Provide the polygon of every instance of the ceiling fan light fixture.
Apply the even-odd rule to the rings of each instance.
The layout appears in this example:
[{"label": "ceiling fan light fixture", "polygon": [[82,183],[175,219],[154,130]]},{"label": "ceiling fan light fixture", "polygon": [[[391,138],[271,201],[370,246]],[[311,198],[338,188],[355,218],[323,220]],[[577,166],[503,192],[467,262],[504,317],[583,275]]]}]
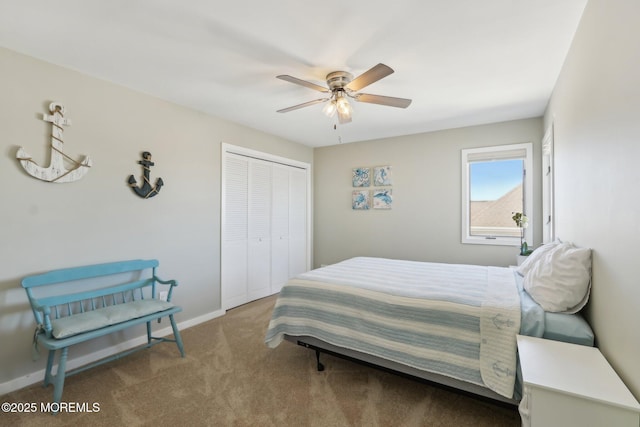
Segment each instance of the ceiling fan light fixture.
[{"label": "ceiling fan light fixture", "polygon": [[331,99],[323,108],[323,112],[326,116],[331,117],[335,116],[336,110],[336,103],[334,99]]},{"label": "ceiling fan light fixture", "polygon": [[340,91],[337,91],[335,100],[336,108],[340,114],[346,117],[350,117],[352,112],[352,108],[350,104],[345,96],[344,92]]},{"label": "ceiling fan light fixture", "polygon": [[355,78],[351,73],[344,71],[337,71],[327,74],[326,81],[328,88],[287,75],[278,75],[279,79],[306,87],[329,95],[329,98],[323,98],[286,108],[276,111],[282,113],[317,104],[326,102],[323,111],[326,116],[333,117],[337,112],[339,124],[351,123],[352,107],[348,100],[348,97],[360,102],[403,108],[407,108],[411,103],[410,99],[360,93],[358,91],[393,73],[393,69],[380,63]]}]

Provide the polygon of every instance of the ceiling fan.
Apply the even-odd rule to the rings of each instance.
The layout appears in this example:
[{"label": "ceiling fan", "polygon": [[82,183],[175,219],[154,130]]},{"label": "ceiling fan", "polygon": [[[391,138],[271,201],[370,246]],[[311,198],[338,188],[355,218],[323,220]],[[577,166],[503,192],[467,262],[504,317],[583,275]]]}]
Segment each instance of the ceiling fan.
[{"label": "ceiling fan", "polygon": [[305,107],[326,102],[323,112],[330,117],[337,113],[340,125],[351,122],[352,108],[347,98],[351,98],[359,102],[371,103],[402,108],[407,108],[413,100],[408,99],[361,93],[357,91],[393,73],[395,71],[381,62],[354,79],[351,73],[344,71],[337,71],[329,73],[326,77],[326,81],[328,88],[287,75],[278,75],[276,78],[329,94],[329,96],[279,110],[277,112],[284,113]]}]

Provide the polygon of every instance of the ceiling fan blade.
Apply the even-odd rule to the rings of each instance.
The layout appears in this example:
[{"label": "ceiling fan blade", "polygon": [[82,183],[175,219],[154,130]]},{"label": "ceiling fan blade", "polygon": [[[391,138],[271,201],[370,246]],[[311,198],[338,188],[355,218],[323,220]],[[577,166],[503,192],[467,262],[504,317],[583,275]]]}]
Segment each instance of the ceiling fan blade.
[{"label": "ceiling fan blade", "polygon": [[357,91],[387,76],[393,73],[395,71],[389,67],[385,64],[379,63],[350,82],[350,83],[346,85],[346,88],[353,91]]},{"label": "ceiling fan blade", "polygon": [[294,110],[302,108],[316,104],[323,102],[325,102],[329,100],[329,98],[321,98],[323,99],[318,99],[293,106],[287,108],[281,109],[276,111],[280,113],[285,113]]},{"label": "ceiling fan blade", "polygon": [[393,97],[361,93],[354,96],[355,99],[360,102],[371,103],[401,108],[407,108],[411,104],[412,100],[408,99]]},{"label": "ceiling fan blade", "polygon": [[329,89],[325,87],[303,80],[287,75],[278,75],[277,78],[286,81],[313,89],[321,92],[328,93]]},{"label": "ceiling fan blade", "polygon": [[338,110],[337,112],[338,118],[339,123],[342,124],[350,123],[352,120],[351,115],[342,113]]}]

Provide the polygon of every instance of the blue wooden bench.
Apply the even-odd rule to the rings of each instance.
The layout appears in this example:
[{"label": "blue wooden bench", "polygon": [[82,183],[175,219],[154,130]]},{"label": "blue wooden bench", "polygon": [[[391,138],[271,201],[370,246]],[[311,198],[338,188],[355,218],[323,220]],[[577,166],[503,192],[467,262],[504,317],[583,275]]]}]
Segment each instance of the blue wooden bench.
[{"label": "blue wooden bench", "polygon": [[[54,383],[53,402],[60,403],[66,377],[162,342],[175,342],[183,358],[184,352],[181,337],[173,316],[183,309],[171,303],[172,291],[177,284],[175,280],[161,280],[156,276],[157,260],[130,260],[55,270],[26,277],[20,282],[25,289],[35,317],[37,327],[34,337],[36,351],[39,344],[49,350],[44,382],[44,387]],[[66,365],[68,350],[70,346],[146,322],[147,344],[109,357],[67,372]],[[152,336],[151,321],[169,317],[173,332],[174,339]],[[156,284],[167,285],[166,301],[160,299],[160,287]],[[60,350],[56,375],[52,371],[56,350]]]}]

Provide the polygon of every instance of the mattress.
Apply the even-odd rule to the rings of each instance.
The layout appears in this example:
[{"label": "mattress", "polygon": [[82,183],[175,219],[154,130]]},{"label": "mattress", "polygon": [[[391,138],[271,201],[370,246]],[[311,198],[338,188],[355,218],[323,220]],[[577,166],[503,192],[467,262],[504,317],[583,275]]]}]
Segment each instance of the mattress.
[{"label": "mattress", "polygon": [[523,329],[538,337],[544,332],[544,312],[527,301],[522,308],[521,291],[514,271],[509,268],[420,262],[363,257],[358,257],[305,273],[289,281],[283,288],[274,307],[265,340],[270,347],[278,346],[284,336],[310,336],[339,347],[349,349],[488,388],[502,396],[512,399],[517,369],[516,335]]}]

